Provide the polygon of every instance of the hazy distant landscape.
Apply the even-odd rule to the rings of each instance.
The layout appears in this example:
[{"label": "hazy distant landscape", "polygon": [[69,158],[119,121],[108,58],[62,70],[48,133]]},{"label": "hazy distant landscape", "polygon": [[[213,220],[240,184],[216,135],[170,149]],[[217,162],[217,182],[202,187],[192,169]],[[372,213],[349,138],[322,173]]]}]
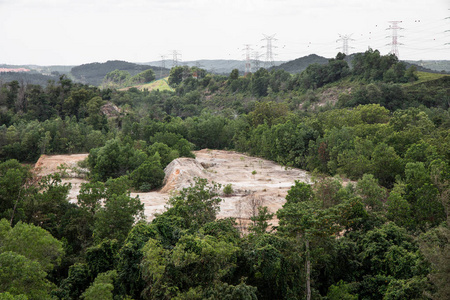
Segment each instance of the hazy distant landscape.
[{"label": "hazy distant landscape", "polygon": [[[31,84],[37,84],[46,85],[49,80],[57,81],[60,75],[66,75],[75,82],[96,86],[100,86],[104,77],[110,72],[116,70],[121,70],[129,73],[133,76],[144,70],[152,69],[157,78],[167,77],[174,62],[168,60],[164,62],[165,68],[162,67],[162,61],[155,61],[144,63],[135,63],[116,60],[100,63],[96,62],[88,63],[78,66],[47,66],[25,65],[10,65],[0,64],[0,68],[25,68],[30,70],[30,72],[0,72],[0,81],[6,82],[14,80]],[[198,67],[204,69],[211,73],[228,75],[233,69],[237,69],[242,75],[245,70],[245,61],[233,60],[219,60],[204,60],[180,62],[181,66]],[[274,67],[268,69],[279,70],[283,70],[293,74],[298,74],[305,70],[309,65],[317,63],[322,65],[327,63],[329,59],[313,54],[293,60],[285,62],[281,61],[274,61]],[[438,61],[405,61],[409,65],[416,65],[419,71],[437,72],[440,73],[445,72],[450,73],[450,60],[442,60]],[[253,71],[257,71],[255,64],[263,68],[266,62],[258,60],[258,63],[252,62],[253,67]],[[351,63],[353,55],[348,57],[348,62]]]}]

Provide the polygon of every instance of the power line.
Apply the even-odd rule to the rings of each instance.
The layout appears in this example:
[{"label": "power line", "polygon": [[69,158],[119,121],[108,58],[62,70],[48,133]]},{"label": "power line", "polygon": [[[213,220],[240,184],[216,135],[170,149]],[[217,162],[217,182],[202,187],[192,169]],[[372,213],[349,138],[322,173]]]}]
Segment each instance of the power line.
[{"label": "power line", "polygon": [[[450,45],[450,42],[446,43],[443,45]],[[444,18],[447,19],[445,20],[450,19],[450,17]],[[445,32],[450,32],[450,30],[446,30]],[[449,8],[449,10],[450,10],[450,9]]]},{"label": "power line", "polygon": [[265,38],[261,40],[266,40],[266,46],[262,46],[262,48],[266,47],[266,53],[265,68],[273,67],[274,65],[273,53],[272,48],[276,48],[276,47],[272,45],[272,41],[276,41],[277,39],[274,37],[276,34],[271,35],[271,36],[263,34]]}]

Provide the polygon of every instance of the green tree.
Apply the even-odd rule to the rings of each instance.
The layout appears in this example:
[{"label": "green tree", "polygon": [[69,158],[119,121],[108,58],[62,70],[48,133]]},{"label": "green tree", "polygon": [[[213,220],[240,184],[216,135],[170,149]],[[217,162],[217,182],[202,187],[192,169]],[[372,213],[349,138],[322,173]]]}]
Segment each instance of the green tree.
[{"label": "green tree", "polygon": [[291,203],[295,203],[308,201],[312,201],[314,197],[314,192],[312,188],[309,184],[295,180],[295,184],[289,189],[285,200]]},{"label": "green tree", "polygon": [[104,239],[98,244],[94,246],[87,248],[85,254],[86,259],[86,263],[88,264],[91,277],[95,277],[99,274],[114,269],[116,264],[117,254],[119,250],[119,244],[117,240],[112,240]]},{"label": "green tree", "polygon": [[130,78],[130,84],[139,84],[148,83],[156,79],[155,74],[153,70],[152,69],[148,69]]},{"label": "green tree", "polygon": [[183,80],[191,76],[190,69],[189,67],[185,66],[176,66],[171,69],[170,72],[168,80],[170,86],[175,87],[180,84]]},{"label": "green tree", "polygon": [[39,263],[43,271],[50,272],[54,267],[54,266],[59,264],[63,255],[63,247],[62,243],[49,234],[51,233],[39,227],[33,225],[20,222],[16,224],[13,228],[9,227],[8,221],[3,218],[0,222],[2,223],[1,227],[6,231],[0,238],[0,253],[11,251],[24,256],[26,258]]},{"label": "green tree", "polygon": [[117,275],[117,270],[112,270],[100,274],[97,276],[92,284],[81,296],[82,299],[91,300],[103,299],[108,300],[113,300],[113,293],[114,287],[113,283]]},{"label": "green tree", "polygon": [[134,170],[139,166],[147,159],[147,155],[142,150],[134,149],[130,143],[122,142],[118,139],[113,139],[106,142],[105,146],[91,150],[88,159],[88,164],[94,179],[105,181],[111,177],[116,178]]},{"label": "green tree", "polygon": [[97,96],[90,99],[87,103],[87,112],[88,116],[86,119],[87,123],[93,126],[95,130],[100,130],[106,127],[106,118],[102,112],[101,113],[101,108],[105,103],[105,102],[101,97]]},{"label": "green tree", "polygon": [[26,295],[20,294],[22,295],[15,295],[11,294],[8,292],[0,293],[0,300],[27,300],[29,299]]},{"label": "green tree", "polygon": [[[222,278],[229,276],[236,265],[238,248],[234,243],[224,241],[210,235],[187,234],[182,236],[175,246],[172,251],[165,250],[158,241],[151,239],[147,242],[143,249],[144,256],[141,265],[143,276],[147,284],[143,294],[145,299],[183,297],[188,294],[197,294],[198,299],[198,288],[211,286],[211,283],[219,283]],[[197,290],[195,293],[193,289]]]},{"label": "green tree", "polygon": [[165,174],[160,162],[160,157],[158,152],[151,156],[145,161],[136,169],[131,173],[130,177],[133,183],[133,187],[139,190],[144,191],[148,191],[157,188],[161,187]]},{"label": "green tree", "polygon": [[405,190],[406,186],[403,182],[397,182],[389,194],[386,204],[387,208],[386,216],[388,220],[393,221],[396,225],[407,228],[413,228],[413,223],[414,223],[411,209],[411,205],[404,197],[406,192]]},{"label": "green tree", "polygon": [[0,290],[4,292],[8,292],[13,295],[24,295],[30,299],[40,299],[45,300],[50,298],[50,291],[56,287],[46,279],[47,273],[44,271],[39,263],[14,252],[8,251],[0,254]]},{"label": "green tree", "polygon": [[255,109],[248,115],[249,121],[256,128],[258,125],[267,123],[270,126],[280,121],[281,121],[282,117],[286,116],[288,112],[287,106],[285,104],[272,102],[255,102]]},{"label": "green tree", "polygon": [[156,154],[157,153],[159,154],[160,158],[161,167],[165,168],[169,163],[180,156],[179,152],[178,151],[171,148],[165,144],[159,142],[155,142],[148,148],[147,153],[150,157]]},{"label": "green tree", "polygon": [[76,263],[69,267],[68,277],[63,280],[60,285],[60,288],[57,294],[59,298],[66,299],[79,299],[81,295],[89,286],[92,280],[92,279],[89,273],[89,269],[87,263]]},{"label": "green tree", "polygon": [[233,300],[231,299],[242,300],[254,300],[258,299],[256,293],[256,288],[248,285],[242,282],[235,286],[225,283],[217,283],[211,288],[205,291],[203,295],[202,294],[202,299],[214,300],[216,299]]},{"label": "green tree", "polygon": [[327,299],[332,300],[357,300],[359,295],[355,295],[351,294],[351,289],[350,285],[346,283],[341,280],[335,285],[330,286],[330,287],[327,294]]},{"label": "green tree", "polygon": [[123,242],[127,236],[133,225],[138,220],[144,218],[143,211],[144,211],[144,207],[138,197],[133,198],[128,194],[113,194],[106,199],[103,206],[95,213],[94,228],[94,238],[99,241],[105,238],[116,239],[120,242]]},{"label": "green tree", "polygon": [[[299,246],[303,244],[305,251],[306,272],[305,276],[306,280],[306,289],[305,293],[308,300],[311,299],[312,292],[311,287],[311,243],[319,241],[339,232],[340,228],[338,221],[338,212],[334,207],[327,209],[321,209],[322,205],[319,201],[309,200],[314,196],[309,193],[301,193],[299,197],[289,197],[289,191],[286,200],[287,200],[282,209],[277,211],[277,216],[279,220],[279,231],[295,238]],[[307,191],[307,185],[303,184],[302,190]]]},{"label": "green tree", "polygon": [[26,199],[32,191],[32,185],[33,181],[28,167],[23,166],[16,160],[9,160],[0,164],[0,217],[8,218],[11,224],[13,224],[19,220],[24,218],[24,199]]},{"label": "green tree", "polygon": [[267,70],[265,68],[261,68],[255,72],[252,77],[252,89],[254,94],[259,97],[263,97],[268,95],[269,78],[269,74]]},{"label": "green tree", "polygon": [[[362,267],[366,275],[360,287],[359,293],[361,298],[365,297],[382,298],[390,284],[394,282],[393,280],[411,280],[417,275],[420,281],[425,278],[429,271],[423,257],[418,250],[418,246],[406,230],[392,223],[385,223],[380,228],[376,228],[366,233],[359,242],[361,249],[360,256],[362,260]],[[422,285],[420,292],[415,294],[418,295],[425,291],[426,286]],[[413,297],[406,299],[416,299]]]},{"label": "green tree", "polygon": [[71,187],[71,183],[63,183],[59,173],[55,173],[42,177],[38,183],[38,188],[39,192],[33,193],[32,197],[29,197],[25,205],[25,211],[29,222],[48,230],[53,236],[59,237],[59,232],[64,216],[69,209],[74,208],[74,204],[69,203],[67,196]]},{"label": "green tree", "polygon": [[239,70],[237,69],[233,69],[230,74],[229,79],[232,80],[237,80],[239,77]]},{"label": "green tree", "polygon": [[130,78],[130,73],[126,71],[117,69],[113,71],[112,71],[105,75],[105,76],[102,83],[103,87],[121,87],[126,85]]},{"label": "green tree", "polygon": [[362,178],[357,182],[356,189],[358,193],[362,198],[366,206],[373,210],[381,210],[383,207],[383,202],[386,197],[386,191],[383,187],[379,186],[377,181],[372,174],[364,174]]},{"label": "green tree", "polygon": [[381,143],[376,146],[372,155],[371,163],[372,165],[373,174],[379,181],[381,185],[387,188],[391,188],[395,181],[395,177],[402,174],[403,168],[401,158],[397,154],[394,148],[389,146],[385,143]]},{"label": "green tree", "polygon": [[143,256],[143,247],[149,239],[158,237],[158,232],[153,224],[148,224],[145,222],[138,222],[130,231],[122,247],[119,251],[117,257],[117,266],[116,268],[118,272],[118,289],[120,294],[127,294],[136,299],[138,299],[145,286],[141,272],[140,266]]},{"label": "green tree", "polygon": [[448,284],[448,279],[450,275],[450,259],[449,255],[450,251],[450,223],[447,218],[447,222],[440,226],[432,229],[427,232],[422,234],[419,238],[420,251],[431,264],[432,268],[432,271],[429,275],[430,280],[434,285],[436,289],[432,292],[432,299],[446,299],[450,297],[450,287]]},{"label": "green tree", "polygon": [[100,208],[101,204],[101,200],[106,197],[106,191],[105,184],[101,182],[94,182],[92,183],[82,183],[79,193],[77,196],[77,202],[79,206],[89,212],[90,214],[95,215],[95,212]]},{"label": "green tree", "polygon": [[219,206],[221,199],[217,197],[220,185],[213,183],[212,185],[208,185],[207,180],[200,178],[194,178],[194,184],[187,188],[183,188],[176,196],[170,198],[167,203],[167,210],[164,214],[171,216],[176,216],[183,219],[183,228],[193,230],[198,229],[208,222],[214,221],[220,208]]},{"label": "green tree", "polygon": [[249,231],[253,232],[256,234],[261,234],[266,233],[267,229],[273,224],[271,224],[267,222],[273,219],[274,213],[270,213],[267,207],[265,206],[259,206],[258,209],[257,215],[251,217],[250,220],[254,223],[249,226]]}]

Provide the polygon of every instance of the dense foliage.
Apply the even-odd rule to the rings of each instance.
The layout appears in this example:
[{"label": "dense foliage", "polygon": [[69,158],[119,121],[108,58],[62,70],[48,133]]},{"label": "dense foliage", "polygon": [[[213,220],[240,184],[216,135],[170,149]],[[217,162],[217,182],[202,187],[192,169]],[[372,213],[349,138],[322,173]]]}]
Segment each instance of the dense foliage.
[{"label": "dense foliage", "polygon": [[[211,75],[199,68],[179,67],[171,69],[169,81],[175,91],[153,91],[102,89],[75,83],[63,76],[45,87],[13,81],[0,85],[0,292],[1,299],[226,299],[449,299],[450,189],[450,76],[419,74],[412,68],[408,69],[392,55],[382,56],[376,50],[356,55],[350,68],[342,54],[324,64],[309,65],[302,73],[293,75],[281,70],[258,70],[241,78],[236,69],[228,76]],[[239,229],[234,219],[216,219],[221,200],[218,196],[219,186],[198,177],[192,186],[172,195],[164,212],[147,223],[139,197],[131,197],[130,190],[148,191],[161,186],[165,167],[176,157],[193,157],[192,149],[232,149],[273,160],[286,167],[299,167],[313,172],[317,181],[312,185],[296,181],[289,191],[283,208],[276,212],[258,206],[244,235]],[[36,178],[25,163],[35,162],[41,154],[77,153],[90,152],[83,166],[89,168],[88,183],[82,184],[76,205],[66,200],[70,185],[63,183],[62,173]],[[279,222],[274,231],[270,224],[275,212]],[[354,182],[343,185],[342,177],[350,178]],[[121,78],[121,73],[114,71],[111,78]]]}]

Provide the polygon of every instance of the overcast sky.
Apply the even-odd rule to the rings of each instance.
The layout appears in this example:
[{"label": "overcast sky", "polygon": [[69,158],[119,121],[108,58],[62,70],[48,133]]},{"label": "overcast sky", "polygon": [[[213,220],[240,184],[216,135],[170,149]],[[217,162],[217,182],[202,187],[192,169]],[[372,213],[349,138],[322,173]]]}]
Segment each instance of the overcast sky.
[{"label": "overcast sky", "polygon": [[203,59],[245,59],[245,44],[251,44],[252,52],[258,52],[265,60],[266,50],[263,34],[275,36],[273,52],[275,60],[290,60],[314,53],[327,57],[334,57],[342,45],[338,35],[350,35],[353,40],[349,41],[350,53],[365,51],[369,46],[386,55],[391,49],[391,30],[387,30],[390,21],[402,21],[398,39],[400,59],[423,60],[450,59],[450,34],[450,0],[0,0],[0,64],[74,65],[111,60],[124,60],[132,62],[145,62],[161,60],[161,54],[170,60],[173,49],[179,51],[183,61]]}]

